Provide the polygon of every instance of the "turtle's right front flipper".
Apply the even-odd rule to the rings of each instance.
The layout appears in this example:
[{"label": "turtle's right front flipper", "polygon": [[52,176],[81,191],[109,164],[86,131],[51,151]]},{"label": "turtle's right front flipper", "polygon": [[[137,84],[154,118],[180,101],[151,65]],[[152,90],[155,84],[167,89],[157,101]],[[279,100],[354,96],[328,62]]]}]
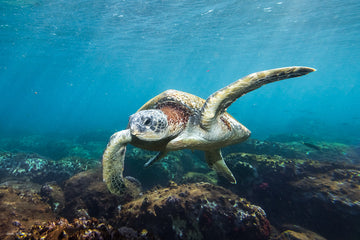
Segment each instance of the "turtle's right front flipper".
[{"label": "turtle's right front flipper", "polygon": [[291,78],[302,76],[314,71],[315,69],[307,67],[299,67],[295,66],[293,67],[287,67],[263,71],[251,74],[240,79],[221,89],[209,96],[201,110],[201,115],[200,124],[203,129],[209,129],[212,124],[219,114],[223,114],[229,106],[240,97],[251,91],[252,91],[266,84],[286,79]]},{"label": "turtle's right front flipper", "polygon": [[126,150],[126,146],[131,140],[130,130],[128,129],[121,131],[117,132],[111,136],[110,140],[104,152],[102,161],[103,169],[103,180],[106,184],[111,193],[118,195],[123,195],[126,191],[126,182],[123,176],[125,154]]}]

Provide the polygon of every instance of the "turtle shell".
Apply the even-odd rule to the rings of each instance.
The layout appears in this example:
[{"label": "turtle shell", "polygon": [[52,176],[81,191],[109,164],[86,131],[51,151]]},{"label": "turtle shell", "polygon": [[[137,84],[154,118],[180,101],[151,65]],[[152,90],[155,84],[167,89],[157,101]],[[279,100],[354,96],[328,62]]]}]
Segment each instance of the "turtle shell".
[{"label": "turtle shell", "polygon": [[199,97],[185,92],[174,90],[168,90],[153,98],[143,105],[138,111],[153,109],[159,109],[163,111],[167,117],[170,132],[174,135],[179,134],[186,126],[191,116],[199,118],[201,109],[205,102],[205,100]]}]

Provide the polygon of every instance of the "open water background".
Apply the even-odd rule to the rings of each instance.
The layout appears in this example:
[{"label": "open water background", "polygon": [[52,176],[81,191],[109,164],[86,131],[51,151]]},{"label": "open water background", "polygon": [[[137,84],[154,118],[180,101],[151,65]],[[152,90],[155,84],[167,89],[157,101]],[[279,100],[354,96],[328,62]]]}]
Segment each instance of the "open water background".
[{"label": "open water background", "polygon": [[86,132],[104,130],[112,132],[126,127],[128,116],[133,113],[148,100],[166,89],[175,89],[188,92],[206,98],[213,92],[250,73],[267,69],[296,65],[314,67],[318,71],[304,77],[287,80],[265,86],[241,98],[229,108],[229,113],[250,129],[254,138],[265,138],[271,135],[294,133],[354,144],[360,143],[360,64],[360,0],[300,1],[257,1],[253,0],[195,1],[166,0],[162,1],[138,1],[100,0],[96,1],[44,0],[0,0],[0,134],[5,135],[40,133],[76,135]]}]

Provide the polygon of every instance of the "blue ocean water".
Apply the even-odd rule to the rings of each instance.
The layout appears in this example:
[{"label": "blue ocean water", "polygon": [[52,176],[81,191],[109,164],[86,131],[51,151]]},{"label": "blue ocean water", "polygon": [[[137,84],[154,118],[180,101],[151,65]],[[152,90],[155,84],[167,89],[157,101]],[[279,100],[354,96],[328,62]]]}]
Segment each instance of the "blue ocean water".
[{"label": "blue ocean water", "polygon": [[128,116],[133,113],[148,100],[166,89],[175,89],[187,92],[206,98],[213,92],[250,73],[268,69],[294,65],[302,65],[316,68],[317,72],[304,77],[292,79],[268,85],[246,95],[233,104],[227,111],[251,130],[254,138],[265,138],[274,134],[293,133],[317,136],[345,142],[356,143],[360,142],[360,89],[358,81],[360,74],[360,2],[356,0],[302,1],[256,1],[252,0],[196,1],[152,1],[140,0],[128,1],[100,0],[96,1],[40,0],[21,1],[0,0],[0,131],[7,134],[23,132],[76,134],[101,129],[113,131],[126,127]]},{"label": "blue ocean water", "polygon": [[[18,239],[31,239],[23,232],[34,224],[48,222],[49,228],[39,227],[33,236],[38,236],[41,228],[45,231],[64,237],[73,233],[75,225],[82,234],[100,234],[97,230],[85,231],[82,224],[69,225],[65,222],[76,218],[93,223],[102,231],[114,229],[113,233],[122,229],[124,235],[131,233],[142,239],[164,231],[175,235],[162,235],[162,239],[187,239],[187,235],[199,239],[241,239],[232,236],[246,229],[256,235],[256,229],[267,236],[276,235],[292,230],[306,235],[308,239],[323,239],[306,234],[311,230],[331,240],[346,239],[360,239],[360,193],[360,84],[360,0],[339,1],[279,0],[0,0],[0,210],[0,238],[8,237],[17,231]],[[130,116],[151,98],[168,89],[184,91],[206,98],[219,89],[250,73],[288,66],[304,66],[316,68],[316,72],[264,86],[240,98],[229,107],[228,112],[253,132],[249,141],[222,149],[223,158],[237,180],[237,184],[230,184],[208,166],[201,151],[173,151],[149,169],[142,166],[156,154],[128,146],[124,169],[120,163],[119,176],[107,179],[124,180],[120,187],[132,190],[133,196],[111,194],[103,181],[101,166],[102,155],[111,134],[126,127]],[[158,219],[144,218],[134,212],[134,223],[146,223],[137,227],[118,222],[124,216],[125,204],[134,198],[144,198],[140,208],[130,204],[130,209],[140,209],[145,215],[152,204],[156,214],[159,209],[171,209]],[[247,199],[262,216],[270,221],[247,222],[249,204],[243,209],[223,193],[228,190]],[[179,194],[147,196],[167,186],[179,190]],[[186,211],[195,215],[177,216],[179,206],[190,206]],[[110,152],[117,156],[124,154],[115,147]],[[213,194],[210,199],[203,193],[208,191]],[[154,199],[160,199],[162,204],[153,204]],[[113,225],[109,229],[100,221]],[[214,185],[226,188],[218,191]],[[198,190],[204,192],[196,199]],[[281,239],[275,236],[267,239]],[[221,210],[227,204],[229,208]]]}]

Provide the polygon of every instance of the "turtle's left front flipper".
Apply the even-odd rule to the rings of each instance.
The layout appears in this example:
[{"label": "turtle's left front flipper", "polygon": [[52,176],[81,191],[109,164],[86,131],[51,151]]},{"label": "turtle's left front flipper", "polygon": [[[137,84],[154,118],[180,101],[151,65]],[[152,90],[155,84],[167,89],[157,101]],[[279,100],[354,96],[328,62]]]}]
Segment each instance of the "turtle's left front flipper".
[{"label": "turtle's left front flipper", "polygon": [[205,151],[205,158],[209,166],[219,174],[223,176],[231,183],[236,184],[236,180],[235,178],[223,159],[220,148],[216,150]]},{"label": "turtle's left front flipper", "polygon": [[103,180],[106,184],[111,193],[118,195],[123,195],[127,190],[126,184],[127,180],[123,178],[124,164],[125,154],[126,150],[126,146],[131,140],[130,130],[128,129],[121,131],[117,132],[111,136],[110,140],[104,152],[102,161],[103,169]]},{"label": "turtle's left front flipper", "polygon": [[166,151],[161,151],[153,157],[147,162],[144,164],[144,168],[145,166],[146,168],[151,166],[156,162],[160,160],[166,156],[168,152]]},{"label": "turtle's left front flipper", "polygon": [[315,69],[307,67],[299,67],[295,66],[293,67],[287,67],[263,71],[251,74],[240,79],[221,89],[209,96],[201,110],[201,115],[200,124],[203,129],[210,129],[210,127],[219,114],[223,114],[229,106],[240,97],[251,91],[252,91],[266,84],[286,79],[291,78],[302,76],[314,71]]}]

